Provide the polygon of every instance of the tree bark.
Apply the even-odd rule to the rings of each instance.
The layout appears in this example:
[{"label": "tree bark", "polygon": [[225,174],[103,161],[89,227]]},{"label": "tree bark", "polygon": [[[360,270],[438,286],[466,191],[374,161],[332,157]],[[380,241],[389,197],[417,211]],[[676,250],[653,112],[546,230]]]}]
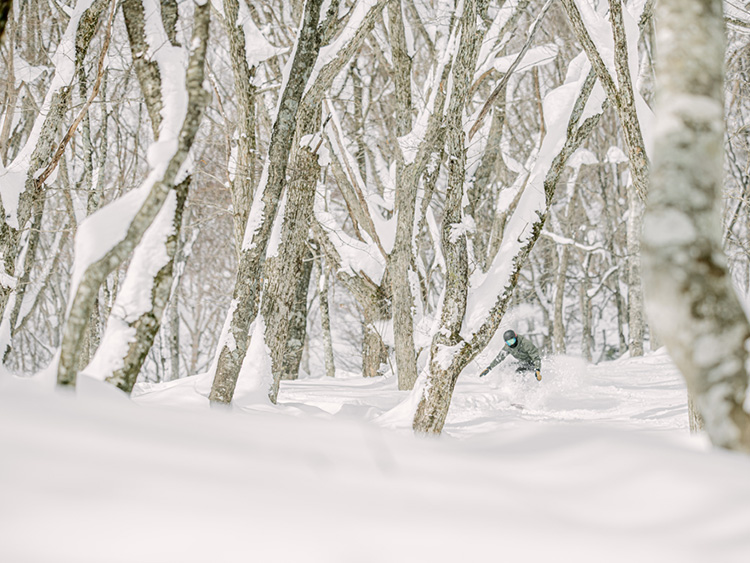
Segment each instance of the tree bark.
[{"label": "tree bark", "polygon": [[283,363],[282,380],[293,380],[298,379],[302,357],[306,339],[306,332],[308,317],[308,293],[313,264],[313,256],[308,246],[303,255],[300,276],[297,284],[290,319],[289,331]]},{"label": "tree bark", "polygon": [[227,321],[229,325],[229,338],[220,343],[218,362],[209,398],[213,403],[231,403],[242,362],[247,350],[250,324],[256,318],[260,289],[260,277],[263,260],[285,182],[289,158],[296,129],[300,102],[320,49],[320,38],[318,25],[322,0],[307,0],[293,60],[289,69],[289,79],[278,104],[278,115],[273,127],[268,153],[266,169],[267,179],[256,195],[244,235],[244,242],[240,256],[232,304]]},{"label": "tree bark", "polygon": [[461,42],[453,71],[453,87],[446,119],[446,149],[448,160],[448,183],[441,238],[446,267],[446,284],[440,316],[440,327],[433,336],[430,351],[428,384],[418,406],[413,425],[415,431],[421,433],[439,433],[443,427],[455,384],[462,367],[453,362],[446,364],[441,357],[445,350],[461,344],[460,332],[464,317],[469,286],[467,237],[465,229],[461,228],[465,220],[463,207],[466,166],[466,137],[463,118],[469,87],[474,74],[477,56],[484,32],[477,29],[477,20],[482,11],[481,1],[467,0],[461,19]]},{"label": "tree bark", "polygon": [[181,229],[182,218],[191,178],[189,177],[173,188],[176,196],[176,204],[172,222],[172,230],[165,242],[167,261],[151,282],[151,294],[150,298],[151,308],[140,315],[134,321],[125,321],[135,332],[134,339],[130,342],[127,353],[124,357],[122,368],[115,370],[106,380],[128,393],[132,391],[142,366],[159,330],[164,312],[169,303],[173,284],[175,257]]},{"label": "tree bark", "polygon": [[329,279],[328,268],[321,259],[320,264],[320,281],[319,288],[321,316],[321,326],[323,333],[325,373],[327,377],[335,377],[335,363],[331,330],[331,323],[329,301],[328,292],[329,294]]},{"label": "tree bark", "polygon": [[659,26],[657,33],[657,131],[654,158],[653,187],[644,220],[643,248],[644,276],[650,315],[671,356],[685,378],[689,392],[704,420],[706,430],[713,444],[722,448],[750,452],[750,414],[744,410],[748,384],[746,366],[750,326],[734,290],[722,249],[720,207],[722,192],[724,147],[723,88],[724,34],[721,0],[660,0],[656,7]]},{"label": "tree bark", "polygon": [[291,315],[296,291],[304,272],[304,264],[303,260],[313,208],[315,190],[320,172],[317,156],[310,147],[298,147],[294,163],[295,177],[287,188],[287,196],[277,255],[266,257],[264,269],[264,276],[266,280],[261,307],[261,311],[266,327],[265,334],[266,344],[270,350],[273,381],[269,397],[274,404],[277,400],[280,380],[283,373],[290,325],[289,319]]},{"label": "tree bark", "polygon": [[256,87],[254,83],[256,68],[248,65],[245,43],[246,39],[239,17],[240,7],[238,0],[224,0],[225,28],[229,39],[230,57],[234,79],[237,110],[237,141],[234,166],[234,173],[231,184],[232,202],[234,215],[235,238],[238,256],[241,252],[244,233],[251,207],[255,180],[254,168],[255,164],[256,142],[255,107]]},{"label": "tree bark", "polygon": [[644,336],[644,311],[641,270],[641,246],[640,241],[641,237],[643,213],[643,205],[634,190],[628,189],[628,198],[627,242],[628,248],[627,270],[628,290],[628,329],[629,339],[628,347],[631,357],[643,356],[644,350],[643,342]]},{"label": "tree bark", "polygon": [[553,161],[544,178],[545,210],[539,213],[539,219],[530,227],[531,233],[527,242],[519,250],[513,258],[513,270],[506,288],[493,305],[486,320],[468,341],[460,341],[453,346],[453,354],[447,366],[445,360],[438,362],[431,356],[430,372],[426,388],[422,394],[413,423],[414,430],[419,433],[438,434],[442,431],[448,412],[455,383],[462,370],[485,348],[494,335],[511,301],[514,289],[523,266],[540,235],[556,190],[558,182],[568,159],[598,123],[601,113],[597,113],[580,122],[583,112],[596,80],[593,70],[587,77],[570,115],[565,142]]},{"label": "tree bark", "polygon": [[[399,389],[404,390],[412,389],[417,378],[416,352],[414,340],[414,327],[413,322],[414,296],[411,289],[412,279],[410,273],[414,249],[414,231],[415,211],[418,183],[421,171],[405,170],[404,163],[400,160],[396,166],[396,193],[395,197],[396,231],[395,241],[389,260],[390,267],[395,355]],[[390,37],[396,98],[396,135],[401,138],[412,130],[411,108],[411,61],[406,50],[406,43],[401,0],[392,0],[388,9],[390,29]]]},{"label": "tree bark", "polygon": [[148,195],[130,223],[125,237],[114,245],[103,257],[89,265],[84,272],[72,298],[63,334],[57,381],[60,386],[74,386],[77,378],[77,363],[83,341],[82,336],[87,327],[101,285],[111,271],[119,266],[136,247],[158,214],[171,190],[194,141],[209,95],[202,87],[204,76],[204,66],[208,36],[210,4],[196,4],[192,49],[186,73],[186,86],[188,94],[187,112],[178,137],[177,149],[168,164],[163,176],[154,183]]}]

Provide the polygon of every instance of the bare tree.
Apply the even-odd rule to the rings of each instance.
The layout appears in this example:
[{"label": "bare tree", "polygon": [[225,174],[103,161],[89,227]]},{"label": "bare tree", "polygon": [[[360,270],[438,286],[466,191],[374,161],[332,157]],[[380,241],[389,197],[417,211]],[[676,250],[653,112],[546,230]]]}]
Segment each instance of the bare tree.
[{"label": "bare tree", "polygon": [[[117,205],[107,206],[88,219],[90,228],[96,228],[99,221],[111,219],[114,214],[120,214],[135,206],[136,210],[119,240],[114,240],[109,247],[87,256],[89,263],[83,257],[77,265],[79,271],[74,274],[73,293],[65,326],[58,370],[58,385],[76,385],[77,363],[86,329],[101,285],[109,273],[119,266],[138,245],[146,232],[160,213],[168,197],[174,194],[173,188],[181,183],[178,178],[196,135],[209,95],[202,87],[204,76],[204,64],[208,39],[210,5],[195,3],[193,37],[190,56],[185,76],[185,86],[188,96],[184,117],[181,123],[174,123],[176,142],[170,157],[153,171],[140,190],[132,192]],[[154,80],[155,72],[154,66],[145,61],[146,72],[150,75],[144,88],[158,88],[159,82]],[[81,230],[78,235],[85,238],[89,233]],[[153,120],[158,113],[153,109],[150,113]],[[167,216],[166,221],[168,226],[173,217]]]},{"label": "bare tree", "polygon": [[[614,42],[614,57],[612,63],[615,69],[616,79],[610,72],[597,45],[586,27],[585,19],[595,19],[593,7],[587,3],[574,0],[562,0],[571,24],[608,96],[610,102],[617,112],[628,151],[633,193],[628,193],[629,211],[628,236],[629,250],[628,270],[629,344],[631,356],[643,356],[643,342],[644,326],[640,266],[640,234],[643,209],[642,204],[648,190],[648,158],[638,115],[636,99],[639,94],[634,91],[631,78],[631,63],[629,55],[629,43],[623,16],[622,0],[609,0],[611,26]],[[649,16],[653,2],[649,2],[644,8],[641,17],[641,27]]]},{"label": "bare tree", "polygon": [[648,305],[655,326],[685,378],[690,393],[705,422],[706,431],[715,446],[750,452],[750,414],[743,409],[749,380],[746,365],[750,326],[734,291],[723,251],[717,202],[721,194],[724,155],[723,90],[724,29],[721,0],[661,0],[656,7],[659,25],[657,32],[657,135],[654,160],[653,187],[645,217],[643,240],[645,275]]}]

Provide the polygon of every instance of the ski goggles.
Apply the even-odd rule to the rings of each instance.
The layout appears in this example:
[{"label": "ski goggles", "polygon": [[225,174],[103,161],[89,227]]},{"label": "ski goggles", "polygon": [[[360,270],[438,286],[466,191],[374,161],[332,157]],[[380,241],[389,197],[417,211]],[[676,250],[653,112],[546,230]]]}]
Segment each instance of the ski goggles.
[{"label": "ski goggles", "polygon": [[517,340],[517,338],[515,337],[510,339],[505,341],[505,342],[508,346],[512,346],[516,344]]}]

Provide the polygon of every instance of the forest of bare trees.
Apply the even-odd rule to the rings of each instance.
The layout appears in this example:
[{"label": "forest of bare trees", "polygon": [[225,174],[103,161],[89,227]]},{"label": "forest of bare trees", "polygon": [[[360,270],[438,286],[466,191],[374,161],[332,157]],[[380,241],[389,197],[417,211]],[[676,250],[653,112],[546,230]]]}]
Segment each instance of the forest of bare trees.
[{"label": "forest of bare trees", "polygon": [[[738,3],[691,0],[692,11],[665,0],[44,0],[0,3],[0,183],[3,221],[0,225],[0,346],[5,369],[24,376],[52,369],[60,386],[75,386],[79,373],[110,382],[129,394],[137,383],[169,381],[202,374],[212,404],[230,403],[240,391],[247,400],[276,402],[282,380],[350,373],[395,377],[413,406],[415,432],[441,433],[456,382],[483,352],[499,348],[503,329],[512,328],[532,339],[544,354],[580,355],[591,363],[642,355],[663,345],[690,351],[705,333],[732,322],[721,344],[732,349],[731,366],[710,359],[687,383],[715,444],[750,450],[750,429],[741,402],[747,387],[745,342],[750,334],[741,304],[750,303],[750,156],[745,116],[750,117],[750,13]],[[696,53],[714,73],[696,96],[713,96],[709,129],[715,134],[689,161],[712,154],[713,191],[707,195],[672,194],[678,202],[696,198],[686,215],[712,211],[711,242],[702,252],[723,265],[722,289],[735,300],[725,305],[708,288],[694,288],[692,299],[709,305],[717,319],[645,314],[640,241],[655,161],[655,183],[683,184],[659,167],[662,142],[659,107],[670,107],[685,91],[671,73],[689,83],[690,65],[679,65],[698,38],[673,46],[668,29],[692,29],[688,15],[711,13],[715,46]],[[643,268],[657,271],[679,253],[646,238]],[[733,372],[724,404],[704,381],[727,376]],[[705,259],[689,277],[719,276]],[[721,426],[727,415],[739,425],[736,433]]]}]

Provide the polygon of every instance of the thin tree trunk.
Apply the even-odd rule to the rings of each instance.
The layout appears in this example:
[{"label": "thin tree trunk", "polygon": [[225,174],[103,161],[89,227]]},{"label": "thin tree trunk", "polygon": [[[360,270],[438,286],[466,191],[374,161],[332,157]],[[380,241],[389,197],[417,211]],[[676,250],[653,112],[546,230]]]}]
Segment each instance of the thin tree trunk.
[{"label": "thin tree trunk", "polygon": [[590,259],[590,255],[584,258],[582,266],[582,278],[579,289],[580,301],[580,309],[582,328],[582,355],[588,362],[592,362],[592,354],[593,340],[591,326],[591,299],[588,294],[590,284],[588,271]]},{"label": "thin tree trunk", "polygon": [[[123,365],[106,379],[127,393],[131,392],[136,382],[138,375],[159,330],[164,312],[169,304],[173,283],[175,257],[182,224],[182,218],[191,178],[189,177],[174,187],[176,201],[174,213],[172,219],[172,230],[165,242],[167,261],[152,280],[150,309],[141,314],[134,320],[125,320],[129,327],[134,330],[134,336],[123,359]],[[105,332],[105,343],[107,336]]]},{"label": "thin tree trunk", "polygon": [[304,346],[306,341],[306,332],[308,317],[308,295],[311,275],[314,259],[308,246],[302,258],[301,274],[298,282],[291,313],[289,331],[283,363],[282,380],[293,380],[298,379]]},{"label": "thin tree trunk", "polygon": [[328,269],[321,259],[320,283],[319,287],[320,297],[321,319],[321,325],[323,333],[325,374],[329,377],[335,377],[335,366],[331,328],[330,311],[328,293],[329,295],[329,278]]},{"label": "thin tree trunk", "polygon": [[628,190],[628,206],[627,233],[628,255],[627,263],[628,271],[628,305],[629,349],[631,357],[643,356],[644,351],[643,341],[644,335],[644,317],[641,269],[641,246],[640,241],[641,237],[643,213],[643,205],[634,190]]},{"label": "thin tree trunk", "polygon": [[564,304],[565,284],[567,277],[567,273],[570,250],[570,246],[565,243],[560,251],[560,257],[555,282],[555,289],[553,325],[553,337],[555,353],[562,354],[566,353],[565,340],[564,311]]}]

